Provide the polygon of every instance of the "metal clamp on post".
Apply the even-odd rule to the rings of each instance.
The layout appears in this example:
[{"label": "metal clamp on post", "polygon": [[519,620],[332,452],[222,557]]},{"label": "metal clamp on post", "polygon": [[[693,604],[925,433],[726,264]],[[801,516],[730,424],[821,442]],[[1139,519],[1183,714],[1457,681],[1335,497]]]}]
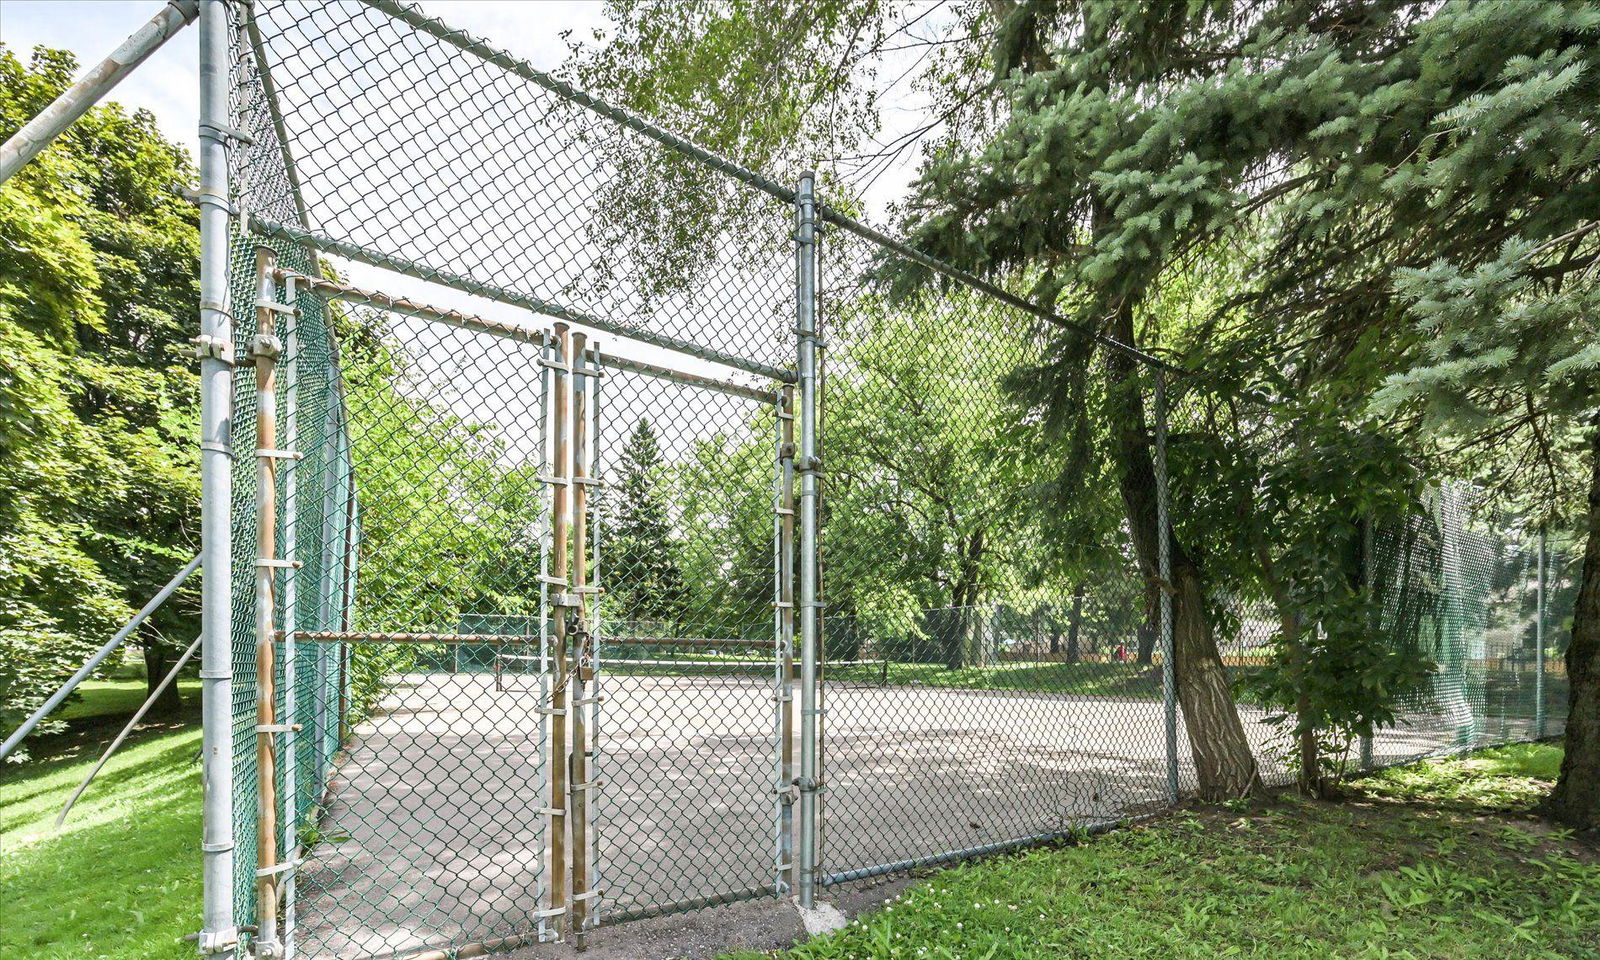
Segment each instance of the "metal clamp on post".
[{"label": "metal clamp on post", "polygon": [[254,731],[258,733],[277,733],[300,732],[303,726],[299,724],[258,724],[254,726]]},{"label": "metal clamp on post", "polygon": [[203,931],[185,937],[186,940],[191,940],[197,943],[199,953],[207,956],[233,952],[237,948],[239,941],[239,928],[234,927],[211,932]]},{"label": "metal clamp on post", "polygon": [[202,441],[199,445],[202,451],[209,452],[219,453],[231,459],[234,457],[230,444],[213,441]]},{"label": "metal clamp on post", "polygon": [[255,145],[256,141],[254,137],[244,131],[234,127],[210,121],[202,120],[199,125],[199,136],[203,139],[207,139],[227,145],[229,141],[235,141],[248,145]]},{"label": "metal clamp on post", "polygon": [[283,960],[286,954],[283,943],[275,939],[271,940],[253,939],[250,945],[250,952],[259,960]]},{"label": "metal clamp on post", "polygon": [[581,606],[581,598],[579,594],[571,592],[562,592],[551,595],[550,603],[554,606],[575,608]]},{"label": "metal clamp on post", "polygon": [[795,468],[797,472],[802,473],[820,474],[823,472],[822,459],[820,456],[812,456],[808,457],[797,457],[795,460]]},{"label": "metal clamp on post", "polygon": [[289,450],[267,449],[256,449],[254,455],[259,458],[263,458],[280,459],[298,461],[304,459],[304,453],[299,451]]},{"label": "metal clamp on post", "polygon": [[255,871],[257,877],[269,876],[274,875],[298,868],[304,862],[300,859],[291,859],[279,863],[273,866],[265,868],[260,868]]},{"label": "metal clamp on post", "polygon": [[299,309],[293,305],[259,297],[254,304],[255,308],[288,315],[299,315]]},{"label": "metal clamp on post", "polygon": [[203,188],[192,189],[184,188],[181,192],[181,196],[197,206],[210,206],[220,210],[231,217],[238,215],[239,211],[225,195]]},{"label": "metal clamp on post", "polygon": [[234,365],[234,348],[232,342],[223,338],[206,335],[200,335],[190,339],[195,347],[195,354],[197,359],[215,359],[229,365]]}]

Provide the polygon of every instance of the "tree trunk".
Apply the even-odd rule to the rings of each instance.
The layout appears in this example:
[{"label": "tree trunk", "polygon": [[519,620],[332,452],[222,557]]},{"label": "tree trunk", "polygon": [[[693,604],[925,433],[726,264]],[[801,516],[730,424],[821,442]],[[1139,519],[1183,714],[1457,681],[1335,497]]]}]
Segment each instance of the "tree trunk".
[{"label": "tree trunk", "polygon": [[984,535],[981,529],[971,534],[962,546],[958,566],[958,579],[952,594],[952,602],[958,611],[956,627],[948,633],[945,643],[946,665],[949,670],[959,670],[966,666],[969,641],[975,634],[977,612],[974,608],[978,600],[979,590],[979,569],[984,549]]},{"label": "tree trunk", "polygon": [[1067,657],[1069,663],[1078,663],[1080,658],[1080,636],[1082,617],[1082,606],[1084,598],[1084,585],[1081,581],[1075,585],[1068,632]]},{"label": "tree trunk", "polygon": [[1569,708],[1565,731],[1565,753],[1557,785],[1544,806],[1548,816],[1578,829],[1600,828],[1600,416],[1591,424],[1590,443],[1592,470],[1588,505],[1586,546],[1566,663],[1569,682]]},{"label": "tree trunk", "polygon": [[[168,648],[161,642],[152,638],[146,638],[142,650],[146,673],[147,688],[146,693],[147,698],[153,692],[171,667]],[[177,681],[173,681],[152,705],[151,712],[161,714],[179,712],[182,708],[182,701]]]},{"label": "tree trunk", "polygon": [[1148,612],[1144,620],[1137,629],[1136,663],[1143,666],[1153,665],[1153,655],[1159,631],[1158,597],[1152,593],[1151,603],[1147,605]]},{"label": "tree trunk", "polygon": [[[1210,802],[1251,795],[1260,788],[1257,765],[1234,703],[1227,675],[1205,612],[1205,591],[1201,569],[1169,527],[1169,555],[1172,574],[1173,642],[1178,695],[1195,764],[1199,798]],[[1119,485],[1139,566],[1148,583],[1157,581],[1160,534],[1157,510],[1155,476],[1141,384],[1137,383],[1135,359],[1119,351],[1106,349],[1103,355],[1112,386],[1113,452],[1119,468]],[[1134,344],[1133,304],[1123,300],[1114,315],[1111,334],[1123,343]]]}]

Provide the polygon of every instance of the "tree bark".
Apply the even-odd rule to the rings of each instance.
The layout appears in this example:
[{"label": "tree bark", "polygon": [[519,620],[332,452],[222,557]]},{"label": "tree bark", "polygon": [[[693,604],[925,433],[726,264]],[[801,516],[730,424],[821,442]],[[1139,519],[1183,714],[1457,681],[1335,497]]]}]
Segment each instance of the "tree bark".
[{"label": "tree bark", "polygon": [[[1228,678],[1205,611],[1205,591],[1202,570],[1169,527],[1169,555],[1172,574],[1173,640],[1177,690],[1196,769],[1199,799],[1217,801],[1252,795],[1261,788],[1257,766],[1232,697]],[[1160,535],[1151,444],[1141,387],[1136,381],[1135,359],[1119,351],[1106,350],[1103,357],[1112,383],[1113,454],[1119,467],[1119,487],[1141,571],[1148,582],[1157,582]],[[1113,316],[1112,335],[1124,343],[1135,343],[1132,304],[1123,300]]]},{"label": "tree bark", "polygon": [[1558,781],[1544,808],[1548,816],[1577,829],[1600,829],[1600,415],[1590,426],[1591,482],[1588,499],[1586,547],[1566,664],[1569,683],[1569,708],[1565,731],[1565,752]]},{"label": "tree bark", "polygon": [[1068,632],[1067,657],[1069,663],[1078,663],[1080,658],[1080,634],[1082,618],[1082,606],[1084,598],[1084,585],[1081,581],[1075,584]]}]

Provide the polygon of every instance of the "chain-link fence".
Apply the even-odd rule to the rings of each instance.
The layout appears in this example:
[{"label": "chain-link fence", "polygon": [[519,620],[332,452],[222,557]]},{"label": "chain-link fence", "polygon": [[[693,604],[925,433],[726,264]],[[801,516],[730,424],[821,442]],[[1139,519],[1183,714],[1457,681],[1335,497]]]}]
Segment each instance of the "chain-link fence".
[{"label": "chain-link fence", "polygon": [[[259,0],[228,6],[228,114],[207,120],[231,143],[232,489],[233,915],[266,954],[432,957],[584,935],[602,923],[759,897],[813,898],[817,888],[1146,815],[1231,776],[1229,749],[1271,782],[1290,775],[1283,729],[1243,682],[1270,667],[1283,621],[1265,596],[1226,596],[1204,577],[1187,433],[1167,447],[1168,370],[1149,358],[953,269],[815,202],[809,175],[795,188],[734,166],[398,2]],[[1449,488],[1402,524],[1372,530],[1363,565],[1377,633],[1405,637],[1404,655],[1436,664],[1429,687],[1359,750],[1369,764],[1560,732],[1572,574],[1561,558],[1480,521]],[[910,299],[886,296],[885,277],[917,269],[944,278]],[[1230,701],[1219,733],[1194,705]]]}]

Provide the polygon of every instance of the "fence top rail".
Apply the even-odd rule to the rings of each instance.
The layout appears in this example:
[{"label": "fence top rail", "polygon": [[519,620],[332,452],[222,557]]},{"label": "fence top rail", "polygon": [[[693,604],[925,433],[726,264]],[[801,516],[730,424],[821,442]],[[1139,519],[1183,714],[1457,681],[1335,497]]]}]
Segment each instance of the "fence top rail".
[{"label": "fence top rail", "polygon": [[[441,18],[427,16],[417,5],[399,0],[359,0],[366,5],[458,49],[478,57],[540,87],[565,100],[597,114],[789,205],[798,201],[798,190],[674,134],[633,112],[610,103],[538,69],[529,62],[491,44],[487,40],[446,24]],[[941,259],[894,238],[820,202],[817,211],[823,220],[947,277],[1052,324],[1082,332],[1104,346],[1161,369],[1181,373],[1180,368],[1017,295]],[[815,176],[808,171],[801,176]]]},{"label": "fence top rail", "polygon": [[[515,340],[539,346],[548,346],[554,342],[554,333],[548,327],[533,327],[493,320],[453,309],[446,309],[377,291],[360,288],[321,277],[276,267],[272,273],[278,281],[294,280],[305,286],[308,292],[326,299],[360,303],[472,331]],[[780,397],[776,391],[693,373],[593,349],[585,352],[604,367],[712,390],[768,404],[776,403]]]},{"label": "fence top rail", "polygon": [[589,314],[518,291],[472,279],[447,270],[355,244],[327,237],[306,229],[248,214],[245,219],[246,229],[259,235],[278,238],[303,245],[315,250],[499,302],[526,308],[535,313],[574,323],[620,337],[640,342],[781,382],[794,382],[793,372],[702,346],[685,340],[631,327],[617,321]]}]

